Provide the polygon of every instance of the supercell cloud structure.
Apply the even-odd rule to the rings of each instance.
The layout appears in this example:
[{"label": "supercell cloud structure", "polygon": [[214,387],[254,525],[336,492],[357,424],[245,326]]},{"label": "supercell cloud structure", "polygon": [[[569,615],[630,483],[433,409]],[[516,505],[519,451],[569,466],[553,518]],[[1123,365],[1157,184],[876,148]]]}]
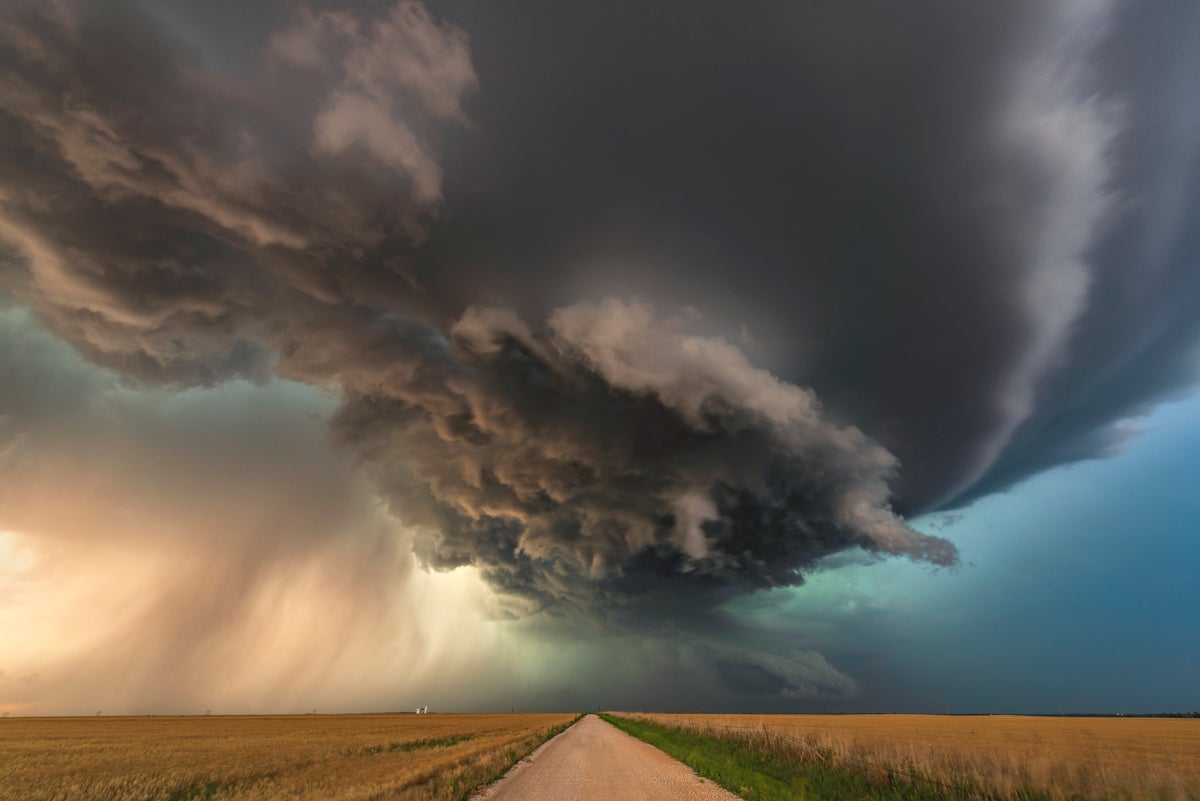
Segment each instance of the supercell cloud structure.
[{"label": "supercell cloud structure", "polygon": [[[896,459],[857,429],[826,421],[814,394],[754,367],[738,347],[719,338],[684,334],[684,321],[659,321],[647,303],[607,299],[555,309],[537,334],[510,309],[469,306],[447,327],[439,326],[410,263],[443,199],[435,146],[444,129],[466,124],[461,101],[477,84],[464,33],[409,2],[371,19],[346,12],[307,12],[268,40],[260,86],[223,83],[192,64],[175,64],[164,41],[124,41],[153,23],[133,15],[121,26],[94,7],[31,11],[8,28],[12,64],[4,87],[8,137],[16,151],[3,223],[15,252],[10,291],[45,315],[50,327],[95,361],[147,381],[199,384],[275,375],[336,388],[345,401],[333,424],[336,435],[370,457],[399,518],[428,532],[419,553],[438,568],[475,564],[496,587],[542,604],[563,600],[580,606],[647,591],[661,575],[708,592],[729,584],[749,589],[793,584],[822,557],[853,546],[949,565],[956,560],[951,544],[913,531],[889,509]],[[309,79],[311,126],[256,99]],[[291,133],[284,153],[262,137],[283,129]],[[145,108],[165,109],[147,121]]]},{"label": "supercell cloud structure", "polygon": [[[12,342],[41,342],[40,327],[88,362],[105,389],[30,364],[67,358],[49,346],[0,352],[24,389],[0,392],[3,437],[39,430],[40,401],[60,390],[122,401],[293,381],[329,397],[326,431],[339,454],[318,460],[365,477],[391,522],[381,523],[352,480],[330,494],[354,499],[328,526],[343,531],[347,518],[400,527],[397,582],[410,581],[409,555],[436,570],[471,565],[518,619],[542,610],[577,625],[651,632],[669,617],[704,619],[738,595],[795,584],[839,553],[902,557],[935,566],[958,565],[956,546],[906,522],[919,513],[962,506],[1055,465],[1116,453],[1129,436],[1128,419],[1195,384],[1200,298],[1193,220],[1200,209],[1200,119],[1194,105],[1200,13],[1182,3],[1068,0],[991,3],[783,3],[744,8],[674,3],[508,9],[462,3],[206,3],[10,2],[0,14],[0,300],[23,311],[2,329]],[[853,694],[856,683],[810,648],[742,653],[705,641],[688,652],[733,691],[787,697]],[[229,545],[244,563],[272,563],[289,539],[274,531],[254,547]],[[4,469],[25,477],[28,450],[0,444]],[[248,598],[258,578],[229,591]]]}]

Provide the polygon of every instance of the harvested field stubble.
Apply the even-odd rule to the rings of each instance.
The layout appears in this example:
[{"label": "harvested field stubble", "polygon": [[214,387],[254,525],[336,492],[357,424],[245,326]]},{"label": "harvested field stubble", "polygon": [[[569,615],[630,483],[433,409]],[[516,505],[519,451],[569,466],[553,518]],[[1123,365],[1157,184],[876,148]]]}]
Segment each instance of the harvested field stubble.
[{"label": "harvested field stubble", "polygon": [[865,772],[910,774],[939,783],[962,787],[976,787],[992,796],[1016,801],[1031,791],[1051,799],[1103,799],[1200,801],[1200,720],[1163,718],[1101,718],[994,716],[878,715],[691,715],[617,713],[622,717],[717,733],[766,735],[773,747],[793,750],[797,760],[821,761]]},{"label": "harvested field stubble", "polygon": [[0,722],[0,801],[65,801],[70,798],[97,801],[240,799],[320,798],[347,801],[374,799],[460,799],[473,788],[493,779],[552,734],[578,718],[569,714],[470,715],[377,715],[354,715],[44,718],[9,718]]}]

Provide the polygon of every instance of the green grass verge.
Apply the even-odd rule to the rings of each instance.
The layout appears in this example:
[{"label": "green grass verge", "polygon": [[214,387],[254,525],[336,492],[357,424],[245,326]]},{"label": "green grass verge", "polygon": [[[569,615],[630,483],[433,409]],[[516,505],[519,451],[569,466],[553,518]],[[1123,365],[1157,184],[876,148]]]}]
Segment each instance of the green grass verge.
[{"label": "green grass verge", "polygon": [[[622,730],[656,747],[695,770],[697,774],[714,782],[749,801],[864,801],[948,801],[952,799],[991,799],[990,795],[976,786],[949,786],[944,783],[911,778],[901,772],[884,770],[872,771],[873,775],[832,764],[815,755],[806,757],[779,740],[764,734],[745,735],[733,734],[727,736],[665,726],[603,714],[601,718]],[[1029,794],[1026,801],[1042,801],[1042,794]]]}]

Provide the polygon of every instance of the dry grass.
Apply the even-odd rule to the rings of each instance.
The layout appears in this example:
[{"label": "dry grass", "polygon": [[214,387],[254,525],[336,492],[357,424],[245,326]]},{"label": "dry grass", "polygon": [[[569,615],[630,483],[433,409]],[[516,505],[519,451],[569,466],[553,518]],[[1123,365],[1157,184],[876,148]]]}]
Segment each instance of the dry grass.
[{"label": "dry grass", "polygon": [[468,715],[378,715],[38,718],[11,718],[0,721],[0,801],[65,801],[70,798],[100,801],[231,799],[243,800],[316,798],[340,801],[458,799],[473,787],[494,778],[543,740],[549,730],[566,725],[577,716],[563,714]]},{"label": "dry grass", "polygon": [[1009,716],[948,717],[927,715],[698,715],[622,714],[665,725],[770,733],[802,759],[821,759],[867,771],[883,766],[903,770],[955,785],[975,785],[1002,798],[1018,799],[1024,791],[1034,790],[1054,799],[1200,799],[1200,720],[1149,718],[1056,718]]}]

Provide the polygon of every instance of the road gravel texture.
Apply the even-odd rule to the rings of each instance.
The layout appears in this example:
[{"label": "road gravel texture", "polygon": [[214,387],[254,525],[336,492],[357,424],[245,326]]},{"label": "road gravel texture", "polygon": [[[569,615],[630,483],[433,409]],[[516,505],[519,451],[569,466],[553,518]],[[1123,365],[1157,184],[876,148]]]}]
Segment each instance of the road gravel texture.
[{"label": "road gravel texture", "polygon": [[593,715],[589,715],[544,745],[515,767],[502,779],[474,797],[471,801],[663,801],[670,798],[685,801],[739,801],[737,797],[719,786],[697,776],[691,769],[652,746],[624,733]]}]

